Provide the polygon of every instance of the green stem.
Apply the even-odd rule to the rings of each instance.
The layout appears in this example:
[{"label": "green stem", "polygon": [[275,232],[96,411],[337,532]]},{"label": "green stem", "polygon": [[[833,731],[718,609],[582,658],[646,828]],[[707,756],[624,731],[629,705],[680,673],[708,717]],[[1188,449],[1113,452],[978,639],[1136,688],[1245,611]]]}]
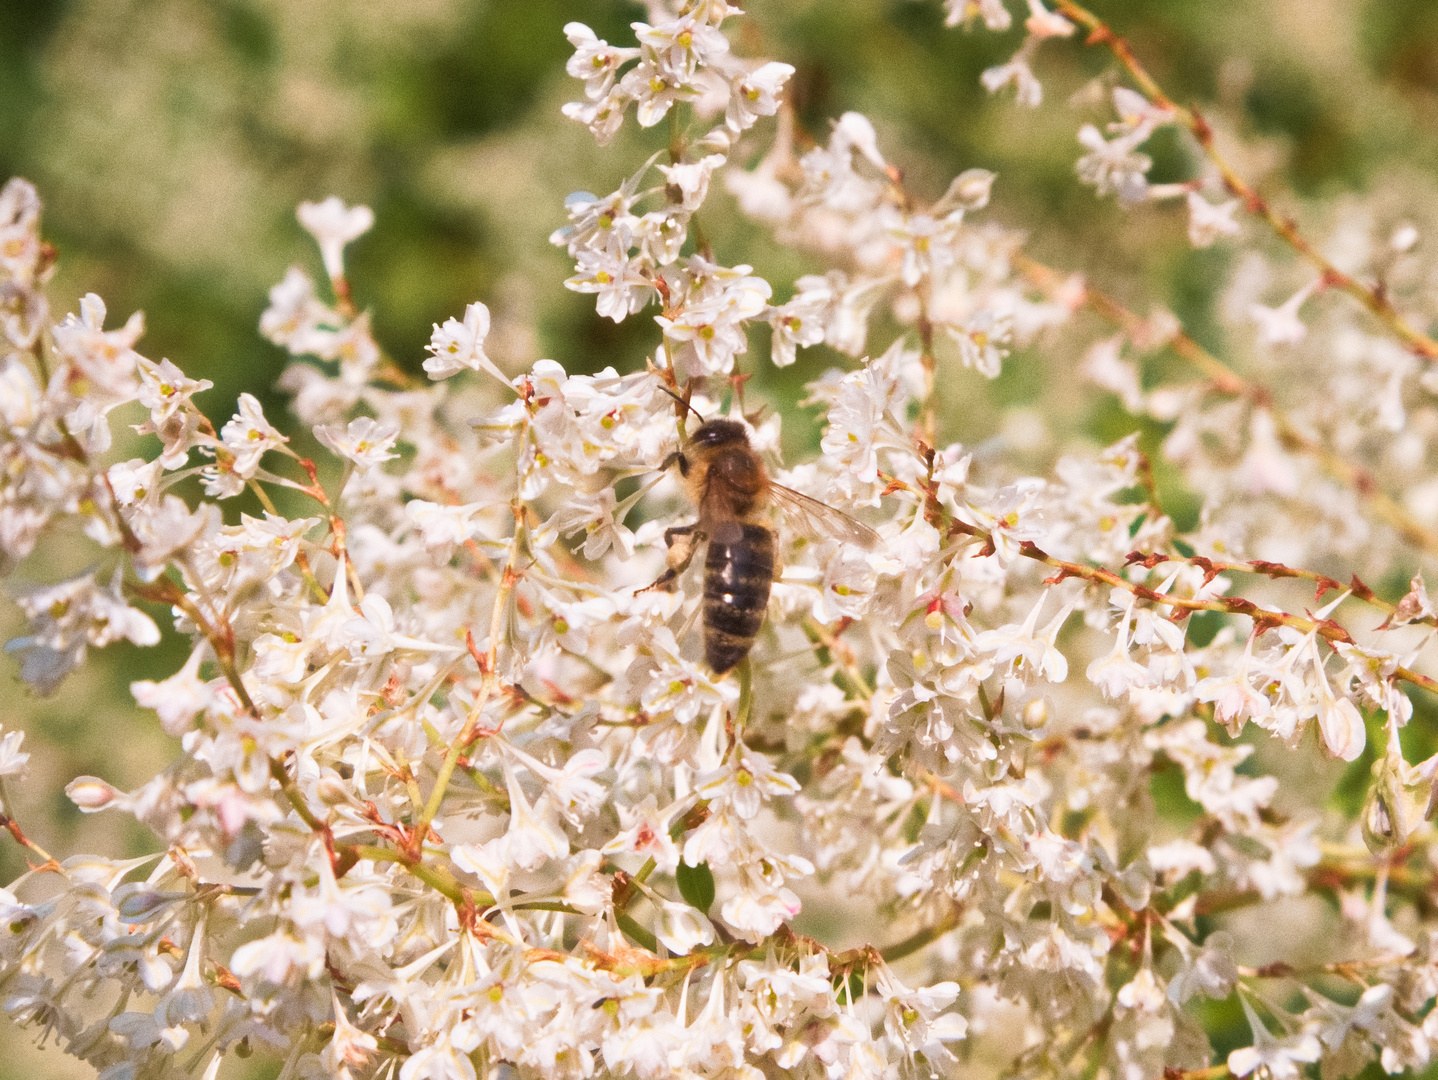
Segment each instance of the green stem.
[{"label": "green stem", "polygon": [[637,944],[651,952],[658,952],[658,942],[655,936],[627,914],[617,914],[616,919],[618,925],[625,935]]},{"label": "green stem", "polygon": [[880,951],[880,955],[885,962],[891,963],[921,950],[929,944],[953,930],[958,926],[960,918],[959,912],[955,911],[939,923],[921,930],[901,941]]},{"label": "green stem", "polygon": [[739,682],[739,697],[737,706],[736,727],[741,733],[747,725],[752,707],[752,669],[750,657],[746,654],[736,669]]}]

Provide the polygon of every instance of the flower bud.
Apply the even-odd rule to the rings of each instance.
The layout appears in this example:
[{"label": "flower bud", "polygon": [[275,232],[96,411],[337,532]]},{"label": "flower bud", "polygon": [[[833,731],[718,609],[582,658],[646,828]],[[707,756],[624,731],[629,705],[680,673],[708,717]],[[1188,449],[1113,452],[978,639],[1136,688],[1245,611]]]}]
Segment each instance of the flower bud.
[{"label": "flower bud", "polygon": [[99,778],[91,776],[81,776],[70,782],[65,789],[66,794],[82,812],[91,813],[108,807],[117,801],[125,798],[124,793]]}]

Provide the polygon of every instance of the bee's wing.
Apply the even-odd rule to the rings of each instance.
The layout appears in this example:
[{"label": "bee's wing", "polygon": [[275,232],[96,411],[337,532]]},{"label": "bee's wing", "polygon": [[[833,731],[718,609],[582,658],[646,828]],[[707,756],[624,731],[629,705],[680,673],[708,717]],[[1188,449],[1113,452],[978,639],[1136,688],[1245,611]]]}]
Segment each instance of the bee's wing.
[{"label": "bee's wing", "polygon": [[771,489],[775,502],[785,513],[786,521],[800,534],[813,541],[832,538],[870,550],[878,547],[882,539],[873,530],[841,511],[792,489],[773,482]]}]

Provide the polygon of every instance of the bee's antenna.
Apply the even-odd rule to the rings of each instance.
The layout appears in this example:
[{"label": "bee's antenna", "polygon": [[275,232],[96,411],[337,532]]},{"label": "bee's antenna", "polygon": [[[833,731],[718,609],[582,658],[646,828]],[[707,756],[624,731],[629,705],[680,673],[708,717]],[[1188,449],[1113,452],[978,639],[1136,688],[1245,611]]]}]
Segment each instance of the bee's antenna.
[{"label": "bee's antenna", "polygon": [[661,382],[658,384],[660,389],[689,411],[693,413],[703,424],[707,419],[692,406],[686,397],[680,395]]}]

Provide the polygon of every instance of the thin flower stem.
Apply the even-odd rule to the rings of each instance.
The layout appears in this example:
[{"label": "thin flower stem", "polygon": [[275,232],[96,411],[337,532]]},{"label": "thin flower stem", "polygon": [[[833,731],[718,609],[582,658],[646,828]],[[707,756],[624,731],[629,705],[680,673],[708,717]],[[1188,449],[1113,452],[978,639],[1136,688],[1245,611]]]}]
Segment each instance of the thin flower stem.
[{"label": "thin flower stem", "polygon": [[[1167,347],[1206,376],[1218,393],[1247,399],[1270,414],[1284,447],[1311,456],[1325,472],[1354,491],[1373,510],[1374,514],[1401,535],[1407,542],[1438,556],[1438,533],[1417,521],[1400,503],[1379,488],[1373,475],[1365,468],[1351,462],[1301,430],[1273,407],[1274,396],[1264,385],[1240,375],[1181,330],[1167,341]],[[1145,320],[1110,296],[1085,284],[1081,302],[1101,317],[1133,334],[1141,330]],[[1012,266],[1039,289],[1051,295],[1057,292],[1066,279],[1058,272],[1017,251],[1011,257]]]},{"label": "thin flower stem", "polygon": [[523,515],[517,511],[515,531],[511,541],[507,563],[492,607],[488,650],[484,658],[481,687],[459,733],[451,744],[442,762],[429,798],[415,827],[415,844],[422,844],[431,824],[437,815],[460,757],[474,739],[485,705],[498,687],[497,663],[499,639],[503,623],[503,614],[518,578],[517,565],[523,531]]},{"label": "thin flower stem", "polygon": [[887,963],[892,963],[919,951],[959,926],[962,913],[956,908],[945,918],[932,926],[922,929],[904,940],[879,951],[879,955]]},{"label": "thin flower stem", "polygon": [[317,579],[310,564],[307,553],[302,550],[297,550],[295,556],[295,563],[301,573],[302,578],[318,603],[322,605],[326,604],[330,596]]},{"label": "thin flower stem", "polygon": [[1238,966],[1237,971],[1241,977],[1253,979],[1271,979],[1296,978],[1325,974],[1334,974],[1358,981],[1357,973],[1366,970],[1383,968],[1403,964],[1407,958],[1399,955],[1386,954],[1378,957],[1322,963],[1314,965],[1296,966],[1280,961],[1257,967]]},{"label": "thin flower stem", "polygon": [[308,827],[314,832],[326,832],[328,827],[310,809],[294,780],[279,760],[270,759],[270,775],[278,783],[288,802]]},{"label": "thin flower stem", "polygon": [[633,917],[626,914],[616,914],[616,920],[617,924],[626,936],[650,952],[657,952],[658,946],[658,941],[655,935],[638,923]]},{"label": "thin flower stem", "polygon": [[805,618],[803,625],[804,632],[811,642],[826,650],[830,662],[837,665],[850,689],[859,700],[870,701],[874,692],[860,670],[853,652],[839,639],[838,632],[830,629],[810,616]]},{"label": "thin flower stem", "polygon": [[15,840],[41,860],[41,865],[31,866],[33,870],[51,870],[64,873],[58,861],[40,845],[26,835],[12,815],[13,811],[11,800],[2,779],[0,779],[0,803],[3,807],[4,813],[0,815],[0,827],[8,831]]},{"label": "thin flower stem", "polygon": [[252,479],[247,482],[248,487],[260,503],[263,509],[273,516],[280,516],[276,507],[258,480]]},{"label": "thin flower stem", "polygon": [[1231,1075],[1229,1066],[1225,1063],[1198,1069],[1165,1071],[1165,1080],[1216,1080]]},{"label": "thin flower stem", "polygon": [[1357,300],[1413,353],[1427,362],[1438,360],[1438,341],[1416,329],[1399,314],[1381,287],[1369,286],[1337,268],[1301,235],[1294,219],[1280,214],[1238,174],[1216,147],[1212,128],[1196,108],[1176,104],[1138,61],[1127,41],[1099,18],[1073,0],[1056,0],[1056,11],[1088,30],[1087,45],[1105,45],[1124,67],[1148,99],[1158,107],[1172,110],[1179,123],[1192,134],[1208,159],[1218,171],[1227,189],[1241,200],[1248,212],[1266,222],[1272,230],[1303,258],[1320,271],[1325,286],[1339,289]]},{"label": "thin flower stem", "polygon": [[961,805],[966,804],[966,799],[961,792],[929,770],[925,769],[920,772],[920,778],[935,794]]},{"label": "thin flower stem", "polygon": [[[1117,588],[1153,603],[1183,611],[1206,611],[1245,616],[1253,620],[1256,627],[1269,628],[1287,626],[1304,634],[1315,633],[1329,643],[1356,644],[1347,630],[1331,619],[1318,620],[1263,608],[1242,597],[1219,597],[1203,600],[1172,596],[1130,581],[1112,570],[1066,561],[1048,554],[1031,542],[1020,543],[1019,551],[1023,556],[1056,568],[1061,572],[1047,582],[1057,584],[1070,576]],[[1438,680],[1398,665],[1391,676],[1438,695]],[[950,527],[953,531],[967,534],[991,543],[991,534],[980,528],[956,521]]]},{"label": "thin flower stem", "polygon": [[[1160,553],[1145,554],[1133,551],[1128,562],[1150,567],[1169,562],[1187,563],[1204,570],[1210,579],[1220,573],[1243,573],[1275,579],[1288,578],[1309,580],[1316,584],[1316,599],[1321,599],[1327,592],[1348,589],[1352,596],[1391,616],[1397,615],[1398,606],[1381,599],[1356,577],[1346,587],[1335,579],[1306,569],[1290,567],[1280,563],[1259,560],[1247,561],[1230,561],[1214,560],[1201,556],[1184,557]],[[1438,626],[1438,617],[1427,615],[1411,619],[1415,623]]]},{"label": "thin flower stem", "polygon": [[742,732],[747,726],[753,701],[752,688],[752,668],[750,658],[746,653],[738,666],[737,673],[739,684],[739,697],[736,709],[735,727]]}]

